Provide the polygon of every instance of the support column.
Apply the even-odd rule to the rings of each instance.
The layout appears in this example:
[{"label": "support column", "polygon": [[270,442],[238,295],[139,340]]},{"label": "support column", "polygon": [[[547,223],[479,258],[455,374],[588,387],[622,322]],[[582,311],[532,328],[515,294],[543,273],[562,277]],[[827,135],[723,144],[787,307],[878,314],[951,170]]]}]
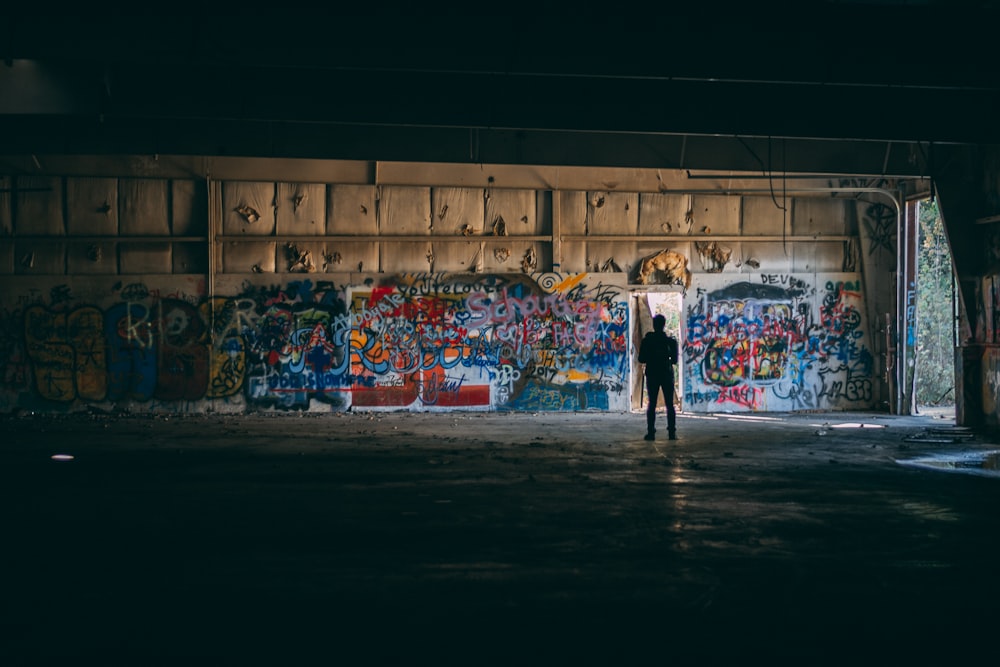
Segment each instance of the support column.
[{"label": "support column", "polygon": [[897,376],[898,414],[910,415],[915,413],[917,334],[917,287],[916,283],[917,269],[918,210],[916,201],[912,200],[906,203],[901,220],[901,232],[898,245],[899,258],[897,264],[899,272],[898,282],[899,298],[899,305],[897,310],[899,321],[897,341],[898,348],[897,361]]}]

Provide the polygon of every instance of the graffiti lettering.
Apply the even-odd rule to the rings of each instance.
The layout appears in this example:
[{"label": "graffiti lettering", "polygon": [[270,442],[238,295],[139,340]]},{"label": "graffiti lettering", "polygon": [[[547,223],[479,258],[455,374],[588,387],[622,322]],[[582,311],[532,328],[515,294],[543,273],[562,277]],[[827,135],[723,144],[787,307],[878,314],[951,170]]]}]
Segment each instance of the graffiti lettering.
[{"label": "graffiti lettering", "polygon": [[688,304],[686,338],[683,345],[685,400],[694,407],[727,402],[748,409],[813,409],[843,405],[864,406],[872,402],[872,356],[868,349],[863,318],[861,282],[854,278],[826,280],[820,295],[804,277],[780,274],[762,274],[760,283],[732,283],[714,291],[698,288],[695,299]]},{"label": "graffiti lettering", "polygon": [[[30,390],[40,397],[65,403],[77,400],[142,401],[159,406],[189,406],[200,401],[244,402],[289,409],[307,409],[313,399],[334,407],[357,405],[394,408],[455,407],[514,409],[625,408],[629,368],[629,328],[627,300],[621,288],[588,279],[587,274],[491,275],[408,274],[385,280],[379,286],[335,286],[327,281],[295,280],[282,285],[243,284],[239,294],[201,299],[172,288],[149,287],[140,282],[114,286],[103,308],[75,303],[73,292],[60,286],[45,297],[35,289],[9,297],[15,311],[4,311],[4,325],[16,322],[14,330],[0,328],[0,342],[8,352],[2,386],[6,392],[32,379]],[[15,393],[4,393],[0,400],[18,400]]]}]

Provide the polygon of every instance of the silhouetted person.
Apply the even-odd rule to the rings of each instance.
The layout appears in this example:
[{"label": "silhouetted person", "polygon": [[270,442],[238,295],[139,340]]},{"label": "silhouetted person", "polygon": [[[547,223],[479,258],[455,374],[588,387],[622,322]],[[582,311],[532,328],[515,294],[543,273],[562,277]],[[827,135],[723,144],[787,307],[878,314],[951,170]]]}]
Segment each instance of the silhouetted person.
[{"label": "silhouetted person", "polygon": [[641,341],[638,360],[644,366],[648,403],[646,412],[647,432],[644,439],[652,441],[655,435],[655,414],[659,395],[662,389],[667,415],[668,437],[672,440],[676,439],[676,418],[674,402],[674,365],[677,361],[678,347],[677,340],[664,332],[665,317],[659,314],[653,317],[653,331],[647,333]]}]

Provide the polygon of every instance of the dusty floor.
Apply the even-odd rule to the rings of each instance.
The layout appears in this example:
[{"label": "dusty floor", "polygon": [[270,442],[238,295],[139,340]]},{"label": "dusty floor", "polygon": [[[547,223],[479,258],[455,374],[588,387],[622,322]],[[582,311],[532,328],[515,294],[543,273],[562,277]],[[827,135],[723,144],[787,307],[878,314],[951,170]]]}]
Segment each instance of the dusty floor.
[{"label": "dusty floor", "polygon": [[4,514],[1,664],[152,664],[762,664],[932,664],[945,655],[951,665],[995,647],[1000,617],[1000,477],[901,465],[898,461],[959,452],[994,452],[999,446],[956,427],[948,412],[914,417],[848,413],[701,417],[679,415],[679,441],[644,442],[642,414],[360,414],[187,417],[9,417],[1,420],[0,476]]}]

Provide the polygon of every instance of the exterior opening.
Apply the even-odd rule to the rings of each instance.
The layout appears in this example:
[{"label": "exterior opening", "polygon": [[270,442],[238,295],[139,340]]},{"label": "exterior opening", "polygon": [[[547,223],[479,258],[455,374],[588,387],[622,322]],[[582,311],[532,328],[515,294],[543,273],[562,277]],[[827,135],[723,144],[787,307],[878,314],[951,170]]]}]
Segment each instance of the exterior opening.
[{"label": "exterior opening", "polygon": [[[638,343],[647,332],[652,330],[652,317],[661,313],[666,319],[665,331],[669,335],[675,337],[679,344],[679,349],[683,350],[683,342],[681,326],[682,294],[678,291],[633,292],[634,315],[632,319],[634,348],[633,353],[633,375],[631,405],[633,411],[641,411],[645,409],[646,403],[643,377],[635,357],[638,353]],[[681,353],[675,373],[674,404],[679,413],[681,407],[682,387],[681,383],[683,358]]]},{"label": "exterior opening", "polygon": [[914,401],[916,411],[955,407],[956,394],[955,389],[956,375],[955,371],[956,327],[955,275],[951,250],[936,200],[926,199],[918,202],[917,303],[916,379]]}]

